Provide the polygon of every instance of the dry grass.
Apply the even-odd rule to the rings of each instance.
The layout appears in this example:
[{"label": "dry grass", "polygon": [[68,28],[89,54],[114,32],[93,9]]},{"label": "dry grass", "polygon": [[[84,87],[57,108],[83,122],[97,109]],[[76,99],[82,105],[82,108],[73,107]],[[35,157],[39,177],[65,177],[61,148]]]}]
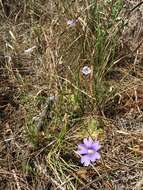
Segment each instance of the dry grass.
[{"label": "dry grass", "polygon": [[[122,7],[122,1],[103,1],[99,2],[87,0],[77,1],[54,1],[38,0],[32,1],[28,0],[20,1],[13,0],[12,2],[2,0],[0,3],[0,41],[1,45],[0,56],[0,166],[0,190],[93,190],[98,189],[110,190],[114,189],[119,190],[139,190],[143,189],[142,177],[143,173],[143,123],[142,68],[142,57],[143,53],[142,42],[142,21],[143,17],[142,12],[142,3],[135,1],[136,2],[125,1]],[[89,136],[100,139],[102,147],[101,152],[102,158],[94,165],[87,167],[82,166],[78,157],[75,152],[78,143],[84,138]],[[92,71],[88,77],[84,76],[81,71],[84,65],[88,65]],[[70,18],[76,20],[75,26],[71,27],[67,26],[67,22]],[[136,3],[140,3],[135,9]],[[125,26],[126,21],[130,22]]]}]

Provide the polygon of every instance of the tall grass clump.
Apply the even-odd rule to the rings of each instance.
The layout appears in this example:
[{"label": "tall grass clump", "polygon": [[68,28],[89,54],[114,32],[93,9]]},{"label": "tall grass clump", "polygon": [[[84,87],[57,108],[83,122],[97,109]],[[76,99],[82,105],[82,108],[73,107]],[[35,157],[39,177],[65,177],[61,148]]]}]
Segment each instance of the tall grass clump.
[{"label": "tall grass clump", "polygon": [[[123,6],[123,0],[111,1],[97,1],[93,0],[91,1],[84,1],[81,5],[80,3],[73,6],[74,9],[71,9],[67,2],[62,2],[60,5],[64,11],[65,20],[72,19],[75,21],[75,25],[71,27],[67,27],[62,33],[59,38],[60,50],[59,48],[60,61],[60,65],[64,69],[64,74],[58,73],[58,76],[62,82],[61,88],[62,94],[65,89],[70,89],[71,93],[75,96],[75,99],[82,110],[92,110],[96,107],[93,104],[101,106],[105,99],[109,97],[112,93],[109,89],[109,85],[106,79],[106,75],[118,61],[118,50],[121,42],[120,38],[124,25],[123,18],[121,18],[121,13]],[[85,66],[90,68],[91,72],[87,75],[83,74],[82,70]]]},{"label": "tall grass clump", "polygon": [[[71,179],[67,186],[68,189],[77,189],[76,185],[72,184],[82,183],[78,177],[72,179],[71,173],[77,172],[80,167],[77,163],[77,158],[72,151],[75,149],[75,143],[84,138],[84,137],[93,136],[93,131],[96,133],[95,126],[91,132],[91,128],[87,127],[88,123],[86,120],[91,119],[98,106],[100,107],[105,100],[110,94],[109,86],[106,80],[106,75],[118,61],[117,52],[118,54],[118,48],[120,44],[120,37],[123,27],[123,22],[120,15],[123,5],[123,1],[119,0],[117,1],[83,1],[81,5],[79,2],[74,3],[70,3],[66,1],[61,1],[56,4],[56,9],[58,13],[58,19],[53,21],[54,25],[50,28],[51,36],[52,34],[56,45],[50,49],[50,54],[52,50],[53,63],[55,70],[52,74],[52,79],[56,81],[56,91],[58,99],[54,110],[54,114],[51,121],[45,130],[45,134],[51,134],[50,140],[53,140],[53,144],[51,144],[47,154],[47,161],[49,169],[53,172],[57,179],[58,184],[64,184],[66,180]],[[91,117],[84,119],[85,114],[92,116]],[[85,67],[89,69],[89,73],[84,71]]]},{"label": "tall grass clump", "polygon": [[93,66],[94,94],[98,103],[101,104],[106,96],[108,95],[109,89],[106,88],[105,77],[109,70],[115,65],[118,60],[117,56],[117,52],[120,45],[120,38],[123,27],[123,21],[120,17],[120,15],[123,5],[123,1],[121,0],[117,0],[119,1],[93,1],[93,6],[91,9],[91,25],[90,23],[89,27],[91,30],[93,38],[93,52],[94,50],[93,56],[91,61],[92,61]]}]

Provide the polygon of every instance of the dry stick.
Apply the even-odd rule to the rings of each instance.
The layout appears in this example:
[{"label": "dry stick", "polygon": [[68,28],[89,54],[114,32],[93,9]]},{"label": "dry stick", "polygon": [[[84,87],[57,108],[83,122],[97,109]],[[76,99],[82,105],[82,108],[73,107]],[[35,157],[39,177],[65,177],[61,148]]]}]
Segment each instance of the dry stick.
[{"label": "dry stick", "polygon": [[140,43],[139,42],[139,46],[138,44],[137,46],[133,51],[132,53],[135,53],[141,46],[143,42],[143,38]]},{"label": "dry stick", "polygon": [[131,53],[129,53],[123,56],[116,61],[115,60],[114,65],[116,64],[125,58],[131,55],[132,54],[133,54],[140,48],[143,43],[143,39],[132,52],[131,50]]},{"label": "dry stick", "polygon": [[17,185],[17,190],[21,190],[17,176],[14,170],[12,170],[13,175]]},{"label": "dry stick", "polygon": [[47,145],[45,146],[47,147],[42,148],[35,156],[35,158],[39,156],[44,150],[56,142],[56,140],[53,140],[52,142]]},{"label": "dry stick", "polygon": [[99,176],[95,179],[89,182],[83,187],[82,187],[78,190],[85,190],[91,186],[93,186],[91,185],[101,179],[103,179],[103,177],[106,177],[106,174],[103,174],[101,177]]},{"label": "dry stick", "polygon": [[63,183],[58,186],[55,190],[58,190],[64,188],[63,186],[67,184],[72,180],[75,178],[73,177],[67,177]]},{"label": "dry stick", "polygon": [[129,14],[135,10],[137,8],[143,4],[143,1],[139,3],[130,10]]},{"label": "dry stick", "polygon": [[61,79],[62,79],[68,83],[74,88],[78,91],[90,98],[94,100],[96,100],[96,99],[87,93],[83,90],[79,88],[77,87],[79,86],[74,85],[71,81],[65,78],[58,75],[56,76]]}]

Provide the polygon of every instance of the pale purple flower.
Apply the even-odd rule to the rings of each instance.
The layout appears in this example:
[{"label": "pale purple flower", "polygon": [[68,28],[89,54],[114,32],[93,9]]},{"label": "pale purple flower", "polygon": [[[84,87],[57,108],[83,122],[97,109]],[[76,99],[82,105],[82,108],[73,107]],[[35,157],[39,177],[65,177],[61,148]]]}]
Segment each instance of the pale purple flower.
[{"label": "pale purple flower", "polygon": [[70,27],[74,27],[76,23],[76,20],[67,20],[67,25]]},{"label": "pale purple flower", "polygon": [[98,152],[101,147],[101,144],[100,146],[99,141],[96,141],[95,139],[95,141],[91,138],[85,138],[83,141],[83,143],[78,145],[78,148],[77,153],[80,154],[81,158],[81,163],[85,166],[91,165],[90,164],[91,162],[95,162],[95,161],[100,159],[101,156],[100,155]]},{"label": "pale purple flower", "polygon": [[90,74],[91,72],[91,68],[87,66],[84,66],[81,71],[82,71],[82,73],[86,76]]}]

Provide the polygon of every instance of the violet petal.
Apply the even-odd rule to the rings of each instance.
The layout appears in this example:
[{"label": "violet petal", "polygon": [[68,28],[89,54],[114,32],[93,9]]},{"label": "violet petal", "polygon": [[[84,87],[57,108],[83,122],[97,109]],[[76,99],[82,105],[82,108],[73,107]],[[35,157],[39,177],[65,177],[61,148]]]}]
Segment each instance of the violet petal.
[{"label": "violet petal", "polygon": [[85,144],[80,144],[79,143],[77,152],[80,154],[88,154],[88,149],[83,145]]},{"label": "violet petal", "polygon": [[100,146],[99,141],[95,141],[94,143],[93,141],[92,148],[96,151],[97,151],[101,148],[101,144]]},{"label": "violet petal", "polygon": [[81,157],[81,163],[85,165],[83,166],[88,166],[90,163],[91,162],[89,156],[87,155],[85,155]]},{"label": "violet petal", "polygon": [[100,155],[98,152],[93,153],[95,154],[90,155],[90,159],[92,162],[96,162],[95,161],[100,159],[101,156]]},{"label": "violet petal", "polygon": [[83,141],[86,147],[89,148],[91,147],[93,142],[92,138],[87,138],[89,139],[85,138]]}]

